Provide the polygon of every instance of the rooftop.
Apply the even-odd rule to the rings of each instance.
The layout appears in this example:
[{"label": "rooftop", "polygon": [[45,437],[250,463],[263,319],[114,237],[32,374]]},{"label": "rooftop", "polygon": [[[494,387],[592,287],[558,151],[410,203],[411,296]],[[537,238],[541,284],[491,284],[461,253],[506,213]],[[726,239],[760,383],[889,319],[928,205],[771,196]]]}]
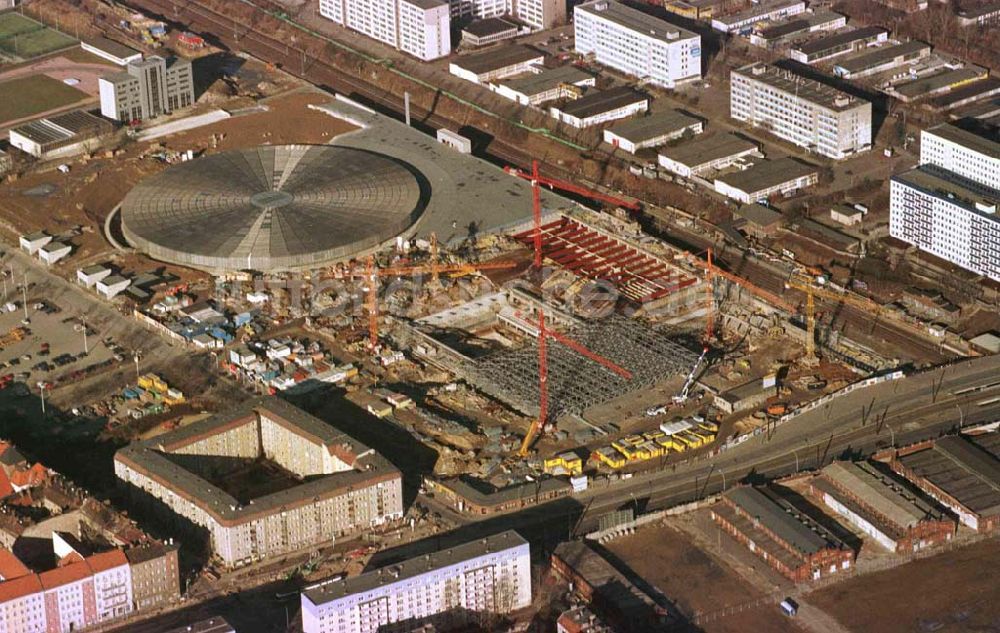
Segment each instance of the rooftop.
[{"label": "rooftop", "polygon": [[745,170],[719,175],[716,179],[736,189],[750,193],[765,190],[799,178],[807,176],[812,173],[817,173],[817,168],[788,157],[772,160],[763,160]]},{"label": "rooftop", "polygon": [[787,544],[805,555],[815,554],[825,549],[845,549],[846,545],[826,529],[793,507],[789,502],[759,488],[750,486],[743,486],[726,491],[723,496],[740,508],[743,512],[759,521],[761,524]]},{"label": "rooftop", "polygon": [[546,495],[551,492],[561,491],[568,492],[573,488],[567,481],[557,478],[548,478],[511,485],[489,491],[483,490],[481,486],[475,486],[462,477],[456,477],[439,482],[442,486],[451,490],[458,495],[481,507],[495,507],[513,501],[533,498],[537,495]]},{"label": "rooftop", "polygon": [[566,115],[584,119],[642,101],[649,101],[649,96],[628,86],[620,86],[602,91],[592,90],[579,99],[571,101],[558,109]]},{"label": "rooftop", "polygon": [[944,123],[925,130],[922,134],[930,134],[962,146],[993,159],[1000,159],[1000,141],[990,139],[968,131],[948,123]]},{"label": "rooftop", "polygon": [[639,10],[625,5],[615,0],[597,0],[597,1],[577,6],[575,10],[601,17],[622,27],[640,33],[644,36],[665,41],[675,41],[701,37],[695,33]]},{"label": "rooftop", "polygon": [[140,52],[128,46],[119,43],[104,37],[97,37],[85,40],[86,44],[109,54],[120,59],[125,59],[140,54]]},{"label": "rooftop", "polygon": [[800,4],[804,4],[802,0],[777,0],[770,2],[763,2],[756,4],[745,10],[721,16],[715,17],[714,20],[727,25],[742,22],[753,17],[767,15],[775,11],[788,8]]},{"label": "rooftop", "polygon": [[385,585],[404,581],[481,556],[520,547],[528,547],[528,542],[512,529],[504,532],[459,545],[455,547],[412,558],[397,564],[373,570],[339,581],[317,583],[311,588],[307,587],[303,595],[315,605],[322,605],[355,594],[371,591]]},{"label": "rooftop", "polygon": [[805,31],[814,27],[836,21],[845,18],[842,14],[823,9],[810,13],[802,13],[771,24],[760,30],[759,35],[765,39],[779,39]]},{"label": "rooftop", "polygon": [[935,99],[933,102],[934,107],[945,109],[951,108],[964,101],[973,101],[991,96],[1000,93],[1000,78],[994,76],[990,76],[982,80],[970,83],[955,89]]},{"label": "rooftop", "polygon": [[931,48],[928,44],[915,40],[893,45],[883,46],[837,63],[836,68],[851,73],[859,72],[888,63],[899,57],[906,57]]},{"label": "rooftop", "polygon": [[754,224],[761,226],[769,226],[782,221],[783,216],[780,212],[756,203],[741,206],[735,213],[741,217]]},{"label": "rooftop", "polygon": [[492,48],[487,51],[470,55],[461,56],[450,63],[478,75],[487,73],[534,60],[540,61],[544,59],[545,53],[521,44],[512,44],[505,46]]},{"label": "rooftop", "polygon": [[901,463],[912,471],[949,495],[973,512],[982,515],[1000,515],[1000,460],[992,453],[961,436],[948,436],[937,440],[931,448],[923,450],[900,457]]},{"label": "rooftop", "polygon": [[690,166],[694,166],[709,163],[730,156],[758,149],[757,144],[729,133],[722,133],[709,136],[701,136],[675,146],[667,146],[659,149],[659,153],[676,162]]},{"label": "rooftop", "polygon": [[872,26],[866,26],[830,35],[804,43],[794,49],[806,55],[815,55],[853,42],[871,39],[883,33],[887,33],[886,29]]},{"label": "rooftop", "polygon": [[915,99],[927,94],[952,86],[963,84],[981,77],[982,71],[972,68],[959,68],[948,70],[929,76],[923,77],[894,87],[895,92],[910,99]]},{"label": "rooftop", "polygon": [[741,75],[751,80],[763,83],[777,90],[836,112],[840,112],[868,105],[867,101],[860,100],[846,93],[826,85],[770,64],[754,63],[732,71],[735,74]]},{"label": "rooftop", "polygon": [[910,492],[899,482],[887,475],[880,472],[872,465],[866,462],[834,462],[822,469],[822,475],[836,486],[861,501],[864,506],[884,517],[896,526],[906,529],[914,527],[920,522],[930,520],[944,520],[947,516],[933,504]]},{"label": "rooftop", "polygon": [[461,30],[464,32],[480,38],[502,33],[512,30],[516,30],[520,27],[515,23],[506,19],[498,17],[492,17],[472,22]]},{"label": "rooftop", "polygon": [[513,91],[530,96],[542,93],[556,88],[562,84],[573,84],[589,79],[593,79],[593,75],[571,65],[566,65],[551,69],[546,69],[536,74],[528,74],[499,82]]},{"label": "rooftop", "polygon": [[676,110],[665,110],[646,116],[635,118],[613,125],[610,129],[615,135],[633,142],[639,143],[681,130],[701,122],[701,119],[688,115]]},{"label": "rooftop", "polygon": [[891,177],[893,181],[897,181],[926,192],[947,198],[952,202],[968,210],[1000,222],[1000,218],[995,211],[990,213],[979,206],[996,207],[1000,201],[1000,194],[996,197],[984,196],[981,188],[974,189],[956,177],[951,177],[931,166],[924,165]]},{"label": "rooftop", "polygon": [[40,145],[48,145],[63,142],[71,139],[75,136],[86,132],[95,131],[105,127],[111,127],[104,120],[83,110],[78,110],[62,114],[36,120],[14,128],[17,133]]},{"label": "rooftop", "polygon": [[568,541],[560,544],[555,548],[553,556],[559,559],[594,588],[594,592],[600,595],[602,601],[614,604],[626,620],[636,623],[643,621],[657,605],[648,594],[638,587],[607,560],[583,541]]}]

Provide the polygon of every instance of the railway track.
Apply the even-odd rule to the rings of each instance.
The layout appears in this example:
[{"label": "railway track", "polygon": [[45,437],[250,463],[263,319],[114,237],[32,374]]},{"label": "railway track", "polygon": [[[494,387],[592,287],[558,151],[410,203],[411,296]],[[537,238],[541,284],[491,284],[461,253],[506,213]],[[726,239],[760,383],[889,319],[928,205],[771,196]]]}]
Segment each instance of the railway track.
[{"label": "railway track", "polygon": [[[324,59],[314,57],[307,60],[309,42],[323,43],[322,39],[303,31],[300,40],[292,44],[276,36],[262,32],[251,25],[235,22],[233,18],[195,0],[127,0],[126,4],[140,10],[157,14],[164,19],[189,29],[212,35],[217,41],[232,50],[244,51],[264,61],[278,65],[286,72],[327,90],[357,98],[375,107],[383,114],[402,121],[403,99],[349,75]],[[869,326],[871,333],[889,345],[918,350],[923,361],[939,362],[948,358],[938,348],[884,322],[872,323],[869,315],[849,306],[839,306],[838,319],[858,332]],[[533,156],[495,137],[482,157],[499,165],[513,165],[525,168],[531,163]],[[746,269],[737,272],[760,286],[780,295],[785,293],[784,279],[762,266],[747,262]],[[459,129],[463,124],[411,103],[411,118],[427,130],[443,128]],[[558,165],[544,162],[546,172],[558,178],[577,180],[579,175]],[[716,246],[711,239],[688,234],[684,237],[699,250]]]}]

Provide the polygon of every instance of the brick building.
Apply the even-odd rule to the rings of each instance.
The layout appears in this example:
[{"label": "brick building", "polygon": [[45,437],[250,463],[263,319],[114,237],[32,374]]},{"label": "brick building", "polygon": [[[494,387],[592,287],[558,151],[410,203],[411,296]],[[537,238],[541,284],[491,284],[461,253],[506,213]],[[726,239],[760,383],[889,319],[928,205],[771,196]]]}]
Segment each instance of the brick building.
[{"label": "brick building", "polygon": [[835,535],[768,489],[747,486],[732,489],[724,493],[711,512],[712,519],[738,541],[742,543],[781,574],[796,582],[814,580],[849,570],[852,566],[855,552]]}]

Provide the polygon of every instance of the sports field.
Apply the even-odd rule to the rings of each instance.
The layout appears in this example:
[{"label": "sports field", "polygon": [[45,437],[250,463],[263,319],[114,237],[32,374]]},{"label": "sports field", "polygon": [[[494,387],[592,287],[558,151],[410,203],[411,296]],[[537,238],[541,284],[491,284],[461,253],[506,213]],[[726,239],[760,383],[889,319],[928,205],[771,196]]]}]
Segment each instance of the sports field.
[{"label": "sports field", "polygon": [[35,115],[58,108],[64,107],[88,98],[87,94],[56,79],[43,75],[34,75],[10,80],[0,83],[0,93],[5,94],[17,95],[16,99],[0,99],[0,128],[7,122]]},{"label": "sports field", "polygon": [[50,28],[39,22],[13,11],[0,13],[0,57],[19,59],[30,59],[74,45],[79,41],[72,37]]}]

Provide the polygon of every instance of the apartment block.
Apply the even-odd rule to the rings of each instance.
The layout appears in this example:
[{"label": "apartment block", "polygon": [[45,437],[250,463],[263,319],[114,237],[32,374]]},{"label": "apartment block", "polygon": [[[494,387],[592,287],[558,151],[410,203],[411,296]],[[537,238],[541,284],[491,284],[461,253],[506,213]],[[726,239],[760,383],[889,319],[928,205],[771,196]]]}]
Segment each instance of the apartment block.
[{"label": "apartment block", "polygon": [[363,34],[422,60],[432,60],[448,55],[451,51],[450,15],[451,8],[447,0],[319,0],[320,15],[340,25]]},{"label": "apartment block", "polygon": [[835,159],[842,159],[871,148],[872,139],[872,109],[870,103],[772,65],[756,63],[731,71],[731,118],[763,128],[777,136],[815,153]]},{"label": "apartment block", "polygon": [[228,567],[241,565],[330,542],[334,538],[370,529],[403,517],[401,473],[381,455],[316,418],[277,398],[260,398],[226,412],[147,441],[136,442],[118,451],[115,457],[115,474],[135,505],[174,523],[182,530],[207,539],[215,556]]},{"label": "apartment block", "polygon": [[920,137],[920,165],[929,165],[953,174],[989,189],[1000,189],[1000,143],[946,123],[922,131]]},{"label": "apartment block", "polygon": [[193,72],[191,62],[176,58],[166,59],[159,56],[152,56],[141,61],[129,63],[125,71],[99,78],[101,114],[108,118],[124,122],[149,119],[193,105],[195,101]]},{"label": "apartment block", "polygon": [[575,50],[580,55],[592,55],[596,62],[662,87],[673,88],[679,83],[700,78],[702,73],[701,56],[701,37],[697,34],[613,0],[597,0],[574,7]]},{"label": "apartment block", "polygon": [[458,21],[464,21],[472,19],[483,19],[507,15],[515,17],[534,30],[548,29],[565,23],[567,16],[567,0],[449,0],[451,19]]},{"label": "apartment block", "polygon": [[469,625],[471,619],[490,613],[503,614],[528,606],[532,599],[529,543],[514,531],[508,531],[345,579],[316,583],[301,595],[302,633],[362,633],[393,630],[416,630],[419,626],[430,625],[436,630],[446,630]]}]

